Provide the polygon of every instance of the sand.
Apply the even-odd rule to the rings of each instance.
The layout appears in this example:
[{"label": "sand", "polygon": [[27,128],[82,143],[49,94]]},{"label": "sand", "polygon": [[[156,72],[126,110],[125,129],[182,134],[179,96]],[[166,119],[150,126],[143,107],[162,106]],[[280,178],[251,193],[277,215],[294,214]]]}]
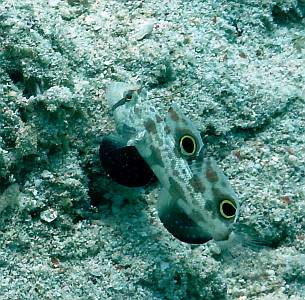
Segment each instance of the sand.
[{"label": "sand", "polygon": [[[305,0],[181,1],[21,0],[2,0],[0,4],[0,269],[0,299],[84,299],[208,299],[305,299],[305,58]],[[114,120],[105,101],[105,87],[112,81],[132,82],[146,86],[150,93],[150,101],[164,116],[171,103],[177,103],[201,131],[207,154],[214,157],[227,175],[243,203],[240,220],[271,241],[272,247],[255,250],[236,246],[229,255],[222,254],[218,245],[212,241],[194,248],[177,240],[167,232],[158,218],[155,206],[157,199],[157,185],[143,190],[129,190],[112,182],[100,167],[98,149],[102,136],[115,130]]]}]

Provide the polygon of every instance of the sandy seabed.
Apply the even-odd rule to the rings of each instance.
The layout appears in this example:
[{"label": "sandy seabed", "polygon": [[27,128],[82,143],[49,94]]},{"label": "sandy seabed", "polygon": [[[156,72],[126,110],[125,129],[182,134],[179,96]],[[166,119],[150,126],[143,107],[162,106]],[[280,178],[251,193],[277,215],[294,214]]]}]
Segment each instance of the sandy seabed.
[{"label": "sandy seabed", "polygon": [[[178,299],[305,299],[305,51],[305,0],[185,1],[20,0],[2,0],[0,4],[0,293],[0,299],[84,299]],[[193,249],[170,235],[162,225],[156,213],[157,187],[143,191],[123,189],[110,180],[100,166],[98,150],[102,136],[114,131],[115,125],[105,100],[105,87],[112,81],[134,82],[146,86],[150,93],[150,101],[164,116],[171,103],[177,103],[201,131],[207,154],[214,157],[227,175],[243,203],[239,219],[272,241],[272,247],[255,251],[237,246],[230,255],[222,255],[217,245],[212,241]]]}]

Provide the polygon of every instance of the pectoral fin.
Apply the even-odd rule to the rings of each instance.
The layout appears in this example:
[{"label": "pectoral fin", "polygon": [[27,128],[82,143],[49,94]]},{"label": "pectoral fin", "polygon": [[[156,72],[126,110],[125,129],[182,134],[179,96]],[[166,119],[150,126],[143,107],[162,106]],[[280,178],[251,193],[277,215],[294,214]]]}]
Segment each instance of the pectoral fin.
[{"label": "pectoral fin", "polygon": [[134,146],[127,146],[125,140],[115,135],[109,135],[104,137],[103,138],[99,150],[100,161],[102,166],[108,175],[116,182],[122,185],[130,187],[140,187],[155,182],[156,178],[154,174],[150,168],[144,160],[140,155],[137,150]]},{"label": "pectoral fin", "polygon": [[160,192],[158,206],[158,211],[159,217],[165,228],[175,237],[181,241],[186,243],[193,244],[201,244],[211,240],[212,237],[206,232],[194,221],[187,215],[183,209],[179,206],[178,201],[172,200],[170,195],[164,187]]}]

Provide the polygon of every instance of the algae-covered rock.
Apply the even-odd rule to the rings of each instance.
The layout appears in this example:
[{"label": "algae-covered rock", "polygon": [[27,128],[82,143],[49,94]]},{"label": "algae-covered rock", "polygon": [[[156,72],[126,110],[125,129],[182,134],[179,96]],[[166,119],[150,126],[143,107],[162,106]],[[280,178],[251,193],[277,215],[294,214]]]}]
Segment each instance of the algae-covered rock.
[{"label": "algae-covered rock", "polygon": [[7,188],[0,196],[0,214],[7,208],[11,208],[18,205],[18,203],[20,195],[19,187],[17,183],[14,183],[7,187]]}]

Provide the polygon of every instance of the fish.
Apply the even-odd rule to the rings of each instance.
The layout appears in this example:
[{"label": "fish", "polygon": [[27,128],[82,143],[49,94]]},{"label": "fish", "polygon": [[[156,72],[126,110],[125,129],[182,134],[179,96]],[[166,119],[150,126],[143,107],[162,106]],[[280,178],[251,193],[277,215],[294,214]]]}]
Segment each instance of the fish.
[{"label": "fish", "polygon": [[[99,156],[101,165],[105,172],[112,180],[121,185],[132,188],[137,187],[146,187],[156,182],[156,177],[151,169],[133,145],[127,145],[128,137],[126,133],[132,129],[125,127],[121,129],[121,122],[116,122],[117,130],[117,134],[111,134],[103,136],[99,147]],[[120,106],[122,99],[132,97],[132,90],[139,90],[139,86],[130,84],[123,82],[115,82],[107,88],[105,97],[107,101],[112,103],[111,111],[115,110],[116,106]]]},{"label": "fish", "polygon": [[[183,242],[193,244],[201,244],[213,239],[217,241],[228,240],[239,214],[240,206],[239,199],[228,180],[213,158],[203,156],[204,149],[200,134],[191,123],[176,106],[172,106],[168,113],[166,120],[160,116],[156,108],[148,101],[147,91],[139,87],[125,83],[112,83],[106,94],[106,98],[116,121],[117,132],[128,141],[127,145],[136,147],[137,151],[150,167],[157,178],[160,186],[157,204],[158,215],[165,228],[175,237]],[[190,143],[197,146],[194,150]],[[186,134],[188,141],[184,140]]]}]

